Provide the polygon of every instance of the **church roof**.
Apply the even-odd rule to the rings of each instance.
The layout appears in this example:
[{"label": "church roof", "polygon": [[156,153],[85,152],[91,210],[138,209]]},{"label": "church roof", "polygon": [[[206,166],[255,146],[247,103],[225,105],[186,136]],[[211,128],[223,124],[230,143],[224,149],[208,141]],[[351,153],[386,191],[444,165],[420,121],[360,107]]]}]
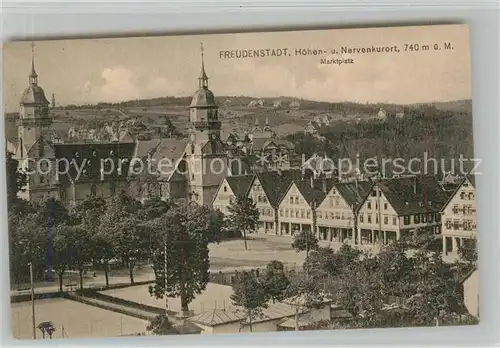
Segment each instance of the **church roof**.
[{"label": "church roof", "polygon": [[[104,169],[104,178],[110,178],[127,177],[129,168],[130,160],[133,158],[135,145],[133,142],[128,143],[120,142],[98,143],[56,143],[52,144],[55,149],[55,157],[58,159],[66,159],[69,164],[69,172],[66,168],[66,161],[59,162],[61,172],[68,172],[68,178],[82,180],[100,180],[101,176],[101,169]],[[78,177],[78,168],[82,170]],[[118,170],[121,166],[121,171]],[[129,161],[122,161],[126,159]]]},{"label": "church roof", "polygon": [[197,90],[192,98],[192,103],[191,101],[190,107],[217,107],[214,94],[207,88],[203,87]]},{"label": "church roof", "polygon": [[[188,141],[187,139],[167,138],[162,139],[142,140],[137,141],[135,152],[135,157],[142,159],[146,158],[149,155],[153,161],[152,166],[160,170],[160,175],[170,180],[185,151]],[[156,167],[161,163],[161,168]]]},{"label": "church roof", "polygon": [[20,104],[36,104],[49,105],[49,101],[46,99],[44,91],[40,86],[36,85],[30,85],[29,87],[24,90],[22,97],[20,101]]}]

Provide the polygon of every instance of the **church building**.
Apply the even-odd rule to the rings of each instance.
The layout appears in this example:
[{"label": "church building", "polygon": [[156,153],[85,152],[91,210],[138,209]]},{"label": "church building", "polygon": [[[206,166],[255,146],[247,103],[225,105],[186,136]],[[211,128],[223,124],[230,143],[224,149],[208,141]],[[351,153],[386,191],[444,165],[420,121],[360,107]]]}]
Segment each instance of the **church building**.
[{"label": "church building", "polygon": [[[209,88],[209,78],[205,70],[204,53],[201,45],[201,70],[198,80],[198,86],[189,106],[188,136],[183,138],[173,137],[146,138],[127,136],[129,130],[109,126],[105,129],[111,136],[73,136],[63,140],[54,135],[52,110],[43,90],[39,85],[33,55],[29,80],[29,85],[24,92],[20,102],[17,143],[14,156],[19,162],[19,168],[29,174],[28,183],[20,196],[28,200],[54,198],[60,200],[70,208],[92,195],[106,199],[121,191],[126,191],[141,201],[159,195],[163,200],[175,199],[205,205],[211,205],[219,186],[227,176],[288,168],[290,152],[294,144],[276,138],[267,122],[261,130],[257,125],[246,143],[240,147],[221,139],[221,121],[219,117],[219,108],[214,94]],[[255,159],[270,158],[269,163],[257,165]],[[279,165],[272,161],[278,157]]]}]

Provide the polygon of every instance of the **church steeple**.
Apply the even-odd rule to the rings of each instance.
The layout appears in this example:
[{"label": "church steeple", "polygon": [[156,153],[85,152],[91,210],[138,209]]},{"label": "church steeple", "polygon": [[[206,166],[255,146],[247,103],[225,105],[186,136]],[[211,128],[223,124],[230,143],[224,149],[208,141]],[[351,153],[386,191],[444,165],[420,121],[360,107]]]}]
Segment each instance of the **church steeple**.
[{"label": "church steeple", "polygon": [[35,44],[33,43],[31,44],[32,50],[32,55],[31,64],[32,62],[31,72],[29,76],[29,84],[32,85],[36,86],[38,83],[38,76],[35,70],[34,56],[34,52]]},{"label": "church steeple", "polygon": [[208,77],[205,71],[204,64],[204,52],[203,43],[201,43],[201,71],[199,79],[199,87],[202,88],[208,88]]}]

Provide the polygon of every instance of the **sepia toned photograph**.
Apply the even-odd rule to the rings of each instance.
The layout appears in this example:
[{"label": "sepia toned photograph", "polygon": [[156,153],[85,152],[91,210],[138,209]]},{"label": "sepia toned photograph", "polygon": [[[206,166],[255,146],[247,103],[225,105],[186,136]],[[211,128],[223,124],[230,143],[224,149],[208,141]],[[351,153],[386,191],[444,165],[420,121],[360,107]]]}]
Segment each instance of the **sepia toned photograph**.
[{"label": "sepia toned photograph", "polygon": [[479,323],[478,250],[476,240],[476,181],[481,175],[481,159],[474,157],[469,27],[461,24],[366,28],[9,42],[3,46],[3,86],[12,338],[28,340],[294,331],[475,325]]}]

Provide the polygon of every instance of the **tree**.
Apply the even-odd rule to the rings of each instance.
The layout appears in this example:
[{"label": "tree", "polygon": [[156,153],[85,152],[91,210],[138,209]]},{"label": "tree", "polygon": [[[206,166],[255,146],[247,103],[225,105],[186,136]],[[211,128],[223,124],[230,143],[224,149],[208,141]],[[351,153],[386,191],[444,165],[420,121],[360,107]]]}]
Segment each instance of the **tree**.
[{"label": "tree", "polygon": [[[129,267],[129,275],[131,284],[134,284],[133,272],[136,262],[147,255],[149,251],[149,227],[144,225],[138,214],[142,207],[141,203],[122,192],[118,195],[112,197],[107,203],[107,208],[106,212],[102,217],[99,227],[100,235],[101,240],[112,241],[113,249],[113,253],[120,258]],[[111,255],[111,252],[107,252],[107,256]]]},{"label": "tree", "polygon": [[312,231],[304,230],[296,234],[292,243],[292,247],[298,251],[296,252],[302,251],[306,251],[306,260],[310,250],[316,250],[319,246],[319,242],[317,238]]},{"label": "tree", "polygon": [[146,329],[151,332],[155,335],[165,335],[178,334],[179,330],[176,329],[169,320],[167,316],[164,314],[160,314],[151,319]]},{"label": "tree", "polygon": [[262,309],[267,308],[267,298],[264,286],[259,280],[253,272],[244,271],[237,274],[235,281],[232,286],[233,293],[230,298],[234,306],[242,307],[249,324],[250,332],[254,331],[253,330],[252,324],[254,320],[262,314]]},{"label": "tree", "polygon": [[222,224],[221,220],[215,219],[212,211],[205,207],[183,204],[175,205],[159,217],[150,221],[147,225],[158,234],[156,238],[164,245],[158,244],[154,253],[153,266],[156,276],[155,284],[149,288],[150,294],[160,298],[164,296],[181,297],[182,312],[188,313],[188,305],[194,299],[195,295],[200,293],[205,289],[209,279],[209,253],[208,244],[213,241],[214,231]]},{"label": "tree", "polygon": [[284,269],[283,263],[279,261],[273,260],[267,264],[266,268],[263,275],[262,280],[265,292],[268,297],[272,299],[273,303],[276,301],[281,301],[284,297],[285,292],[288,287],[290,282],[285,274]]},{"label": "tree", "polygon": [[59,280],[59,291],[62,292],[63,290],[63,279],[64,273],[68,270],[72,263],[73,259],[73,254],[72,245],[73,237],[71,233],[74,232],[72,228],[64,224],[60,224],[54,228],[53,237],[53,257],[52,264],[54,270],[58,276]]},{"label": "tree", "polygon": [[80,225],[74,225],[72,226],[67,226],[67,233],[71,236],[70,251],[71,259],[70,263],[74,268],[78,270],[79,274],[80,291],[83,295],[84,286],[83,285],[83,275],[86,265],[92,261],[93,251],[94,247],[93,242],[91,236],[87,230]]},{"label": "tree", "polygon": [[21,172],[18,168],[19,162],[14,158],[14,154],[6,150],[6,168],[7,190],[7,206],[10,210],[12,206],[18,200],[17,195],[20,192],[24,192],[24,188],[27,183],[28,179],[26,174]]},{"label": "tree", "polygon": [[131,179],[130,187],[132,191],[131,193],[134,197],[138,197],[139,199],[152,200],[159,198],[160,189],[159,191],[160,184],[158,180],[158,175],[147,170],[143,170],[138,174],[132,177]]},{"label": "tree", "polygon": [[295,308],[295,330],[300,331],[299,315],[305,310],[321,306],[324,302],[324,295],[318,286],[317,282],[307,275],[301,274],[293,271],[289,276],[290,283],[284,294],[284,302],[289,304]]},{"label": "tree", "polygon": [[101,219],[105,215],[107,207],[105,200],[99,197],[92,196],[88,196],[85,200],[80,203],[73,209],[72,214],[74,218],[86,232],[91,239],[94,246],[92,256],[92,260],[96,263],[102,264],[104,269],[106,286],[107,288],[109,285],[109,261],[115,256],[114,251],[113,240],[108,230],[104,229],[101,229]]},{"label": "tree", "polygon": [[39,216],[35,211],[21,216],[13,214],[9,214],[9,238],[10,266],[11,274],[17,284],[29,280],[28,264],[32,262],[35,275],[41,275],[46,268],[47,262],[47,234],[46,225],[41,225]]},{"label": "tree", "polygon": [[235,200],[231,202],[228,208],[230,214],[229,217],[229,224],[234,230],[238,230],[242,232],[244,240],[245,250],[249,249],[248,248],[247,243],[247,233],[251,233],[255,232],[259,218],[259,212],[257,208],[256,209],[256,204],[251,197],[241,195],[237,196]]},{"label": "tree", "polygon": [[459,247],[458,252],[459,257],[460,261],[464,263],[471,268],[477,265],[478,256],[477,249],[477,243],[476,238],[471,238],[473,239],[465,239],[462,245]]}]

